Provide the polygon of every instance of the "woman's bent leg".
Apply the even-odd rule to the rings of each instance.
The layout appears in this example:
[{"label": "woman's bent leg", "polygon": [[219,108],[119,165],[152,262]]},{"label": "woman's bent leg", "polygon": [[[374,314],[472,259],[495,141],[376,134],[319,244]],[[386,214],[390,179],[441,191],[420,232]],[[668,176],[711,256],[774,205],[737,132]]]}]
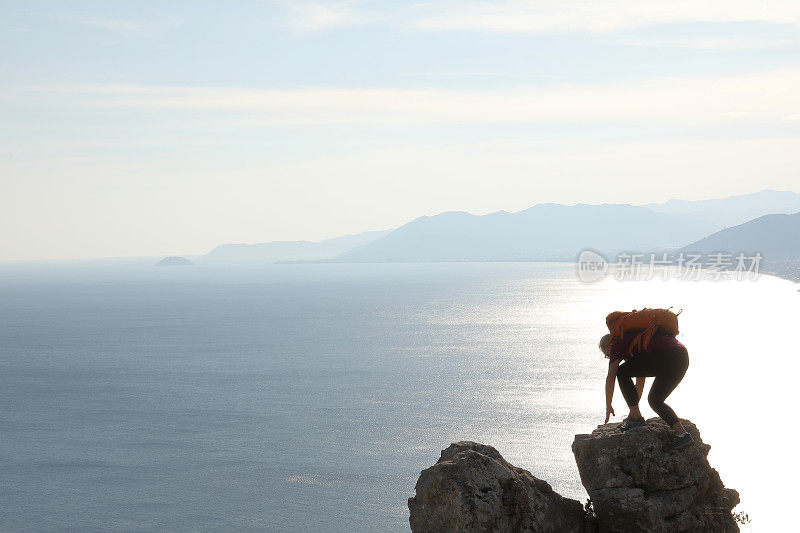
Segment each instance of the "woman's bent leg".
[{"label": "woman's bent leg", "polygon": [[648,396],[648,401],[652,409],[666,422],[672,427],[679,423],[679,419],[672,408],[665,403],[666,399],[682,380],[688,367],[688,354],[684,348],[661,352],[657,354],[658,364],[661,371],[655,377]]},{"label": "woman's bent leg", "polygon": [[633,381],[633,377],[640,376],[639,365],[636,361],[631,360],[619,366],[617,374],[618,383],[623,396],[628,406],[633,407],[638,406],[639,400],[639,395]]},{"label": "woman's bent leg", "polygon": [[663,377],[656,377],[651,387],[648,397],[648,402],[652,409],[666,422],[671,426],[675,425],[679,420],[673,409],[664,402],[667,397],[677,385],[674,381]]}]

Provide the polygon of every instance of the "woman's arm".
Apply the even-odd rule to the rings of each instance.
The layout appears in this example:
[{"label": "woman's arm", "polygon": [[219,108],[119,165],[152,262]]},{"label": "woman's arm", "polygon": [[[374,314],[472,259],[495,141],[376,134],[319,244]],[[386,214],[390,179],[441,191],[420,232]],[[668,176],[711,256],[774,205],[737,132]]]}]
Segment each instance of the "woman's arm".
[{"label": "woman's arm", "polygon": [[604,423],[608,423],[610,416],[615,414],[613,408],[612,403],[615,387],[616,376],[619,365],[619,360],[609,362],[609,367],[605,385],[606,407],[606,415]]},{"label": "woman's arm", "polygon": [[643,394],[643,390],[645,385],[645,377],[636,377],[636,382],[635,387],[638,394],[639,399],[641,400]]}]

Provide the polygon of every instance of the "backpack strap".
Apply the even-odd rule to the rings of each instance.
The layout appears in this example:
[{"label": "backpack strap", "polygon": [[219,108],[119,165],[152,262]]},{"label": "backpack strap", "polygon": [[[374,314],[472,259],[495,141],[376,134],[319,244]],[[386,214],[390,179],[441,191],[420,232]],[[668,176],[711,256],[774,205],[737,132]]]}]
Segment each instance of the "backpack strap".
[{"label": "backpack strap", "polygon": [[653,337],[658,330],[658,325],[653,324],[646,329],[640,332],[631,342],[627,351],[628,355],[632,355],[634,348],[636,352],[641,352],[646,351]]}]

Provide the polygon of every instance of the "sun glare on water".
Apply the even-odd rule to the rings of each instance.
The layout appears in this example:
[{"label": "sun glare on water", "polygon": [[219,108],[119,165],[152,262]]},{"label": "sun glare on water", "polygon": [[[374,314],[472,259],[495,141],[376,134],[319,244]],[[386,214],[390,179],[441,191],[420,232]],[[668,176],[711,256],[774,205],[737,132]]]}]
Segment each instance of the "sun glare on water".
[{"label": "sun glare on water", "polygon": [[[646,282],[623,282],[607,280],[586,290],[600,293],[592,300],[622,310],[644,307],[670,307],[681,311],[679,339],[686,345],[690,355],[690,367],[684,380],[668,401],[680,416],[696,423],[705,442],[711,444],[710,463],[719,471],[726,486],[738,489],[743,500],[737,509],[748,513],[753,521],[750,527],[752,531],[779,531],[790,520],[795,496],[794,480],[800,475],[800,463],[796,458],[793,442],[796,431],[791,410],[796,403],[796,385],[793,381],[800,369],[796,335],[800,305],[800,297],[793,283],[763,275],[756,281],[705,281],[653,280]],[[618,395],[615,402],[619,415],[624,403]],[[647,406],[645,416],[656,416]]]}]

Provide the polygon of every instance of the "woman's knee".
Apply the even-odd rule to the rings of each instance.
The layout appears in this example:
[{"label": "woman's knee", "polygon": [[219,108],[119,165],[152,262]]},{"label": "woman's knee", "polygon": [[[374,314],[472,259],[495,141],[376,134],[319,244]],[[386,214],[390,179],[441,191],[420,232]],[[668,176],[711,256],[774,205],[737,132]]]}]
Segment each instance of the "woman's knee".
[{"label": "woman's knee", "polygon": [[659,394],[653,392],[652,387],[648,395],[648,404],[652,407],[654,411],[657,411],[665,405],[664,398]]}]

